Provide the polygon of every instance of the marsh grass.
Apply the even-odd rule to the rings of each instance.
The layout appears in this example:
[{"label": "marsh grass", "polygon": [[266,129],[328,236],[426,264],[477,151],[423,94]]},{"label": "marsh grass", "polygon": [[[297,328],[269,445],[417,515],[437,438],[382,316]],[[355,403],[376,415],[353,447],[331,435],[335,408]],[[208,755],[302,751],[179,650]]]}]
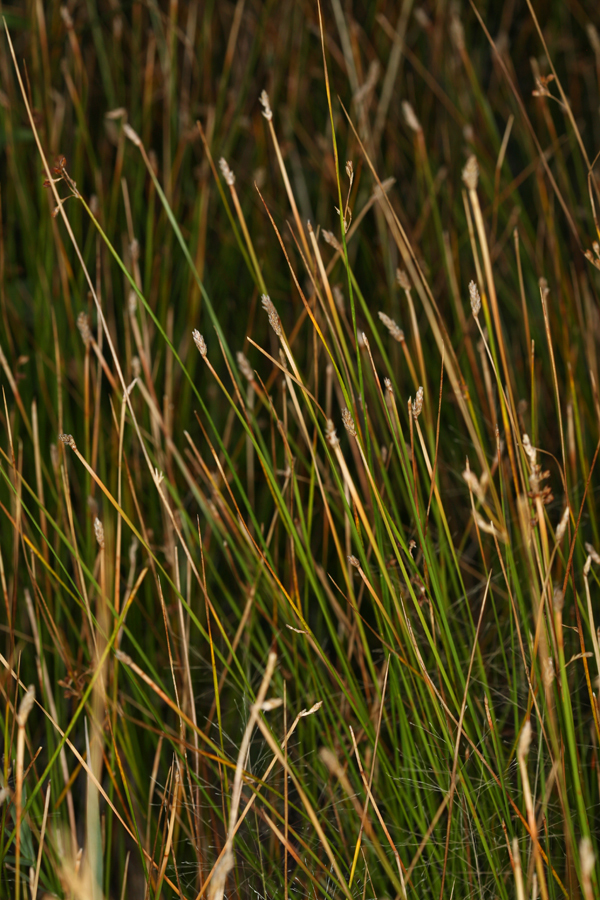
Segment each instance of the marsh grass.
[{"label": "marsh grass", "polygon": [[0,586],[3,598],[1,667],[3,758],[0,815],[0,895],[7,897],[139,898],[229,897],[598,897],[599,705],[597,458],[600,445],[597,176],[600,37],[584,6],[550,4],[539,21],[531,4],[426,5],[269,3],[88,3],[4,7],[1,79],[0,380]]}]

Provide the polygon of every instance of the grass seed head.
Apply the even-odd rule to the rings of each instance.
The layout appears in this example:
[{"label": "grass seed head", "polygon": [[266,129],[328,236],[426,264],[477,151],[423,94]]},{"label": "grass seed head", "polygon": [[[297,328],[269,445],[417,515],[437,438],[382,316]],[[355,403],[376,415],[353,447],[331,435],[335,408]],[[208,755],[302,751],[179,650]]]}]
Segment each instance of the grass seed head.
[{"label": "grass seed head", "polygon": [[203,359],[206,359],[207,355],[207,346],[204,338],[202,334],[195,328],[192,333],[193,339],[195,344]]},{"label": "grass seed head", "polygon": [[89,318],[86,312],[83,311],[78,314],[77,321],[77,326],[83,341],[86,347],[89,345],[92,339],[92,334],[89,323]]},{"label": "grass seed head", "polygon": [[333,232],[326,230],[322,230],[321,234],[324,240],[337,251],[341,253],[343,252],[342,246],[333,233]]},{"label": "grass seed head", "polygon": [[240,371],[244,376],[250,382],[254,380],[254,373],[252,368],[247,358],[243,352],[237,351],[236,358]]},{"label": "grass seed head", "polygon": [[228,186],[232,187],[235,183],[235,176],[224,157],[221,157],[219,161],[219,167]]},{"label": "grass seed head", "polygon": [[422,132],[422,127],[417,117],[411,104],[407,101],[402,101],[402,110],[406,123],[413,132],[417,133]]},{"label": "grass seed head", "polygon": [[481,298],[476,283],[472,280],[469,285],[470,302],[473,316],[477,318],[481,309]]},{"label": "grass seed head", "polygon": [[570,510],[568,504],[565,508],[558,526],[556,530],[556,542],[560,543],[564,537],[569,519]]},{"label": "grass seed head", "polygon": [[21,701],[17,718],[18,724],[20,727],[24,727],[35,702],[35,687],[32,683],[28,688],[24,696]]},{"label": "grass seed head", "polygon": [[381,311],[379,311],[378,315],[383,324],[387,329],[392,337],[398,342],[403,342],[405,338],[403,330],[400,328],[394,320]]},{"label": "grass seed head", "polygon": [[479,167],[475,156],[471,155],[468,159],[462,173],[462,178],[468,190],[476,190],[479,176]]},{"label": "grass seed head", "polygon": [[399,285],[403,290],[407,291],[411,291],[411,284],[408,276],[405,270],[398,268],[396,271],[396,278]]},{"label": "grass seed head", "polygon": [[422,410],[423,404],[424,394],[424,390],[422,386],[420,386],[417,391],[414,402],[412,406],[412,415],[416,422]]},{"label": "grass seed head", "polygon": [[355,437],[357,433],[353,418],[348,408],[344,408],[342,412],[342,418],[344,426],[350,435]]},{"label": "grass seed head", "polygon": [[259,100],[263,108],[262,110],[262,114],[266,120],[270,122],[272,120],[273,116],[272,110],[270,106],[270,101],[267,92],[263,89],[260,95]]},{"label": "grass seed head", "polygon": [[270,325],[277,336],[281,337],[283,332],[282,331],[281,320],[273,303],[268,295],[264,294],[261,297],[262,305],[268,316]]},{"label": "grass seed head", "polygon": [[105,543],[105,538],[103,525],[100,519],[97,516],[94,521],[94,531],[96,539],[101,549],[104,549]]},{"label": "grass seed head", "polygon": [[347,558],[349,563],[353,566],[353,567],[358,568],[360,567],[360,563],[359,559],[355,556],[350,554]]},{"label": "grass seed head", "polygon": [[339,446],[339,441],[333,421],[330,419],[328,419],[326,424],[325,433],[326,438],[329,444],[333,447]]},{"label": "grass seed head", "polygon": [[64,433],[59,435],[59,440],[74,450],[76,449],[76,444],[72,435]]},{"label": "grass seed head", "polygon": [[519,758],[525,760],[529,752],[532,736],[532,729],[530,720],[528,718],[523,727],[519,741],[518,750],[518,754]]}]

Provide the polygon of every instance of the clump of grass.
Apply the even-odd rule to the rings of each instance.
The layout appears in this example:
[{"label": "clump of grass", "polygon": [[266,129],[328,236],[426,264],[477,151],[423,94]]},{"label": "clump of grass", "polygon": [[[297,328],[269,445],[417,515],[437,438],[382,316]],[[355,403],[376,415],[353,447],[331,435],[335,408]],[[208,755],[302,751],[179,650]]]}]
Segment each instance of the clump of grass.
[{"label": "clump of grass", "polygon": [[540,22],[531,6],[440,11],[382,4],[359,17],[340,5],[241,3],[231,7],[198,4],[63,7],[54,3],[7,9],[0,60],[3,170],[0,245],[0,362],[3,378],[0,509],[0,583],[3,599],[0,897],[141,897],[306,896],[325,897],[596,897],[600,652],[595,616],[600,541],[594,485],[600,441],[597,282],[600,40],[580,7],[550,6]]}]

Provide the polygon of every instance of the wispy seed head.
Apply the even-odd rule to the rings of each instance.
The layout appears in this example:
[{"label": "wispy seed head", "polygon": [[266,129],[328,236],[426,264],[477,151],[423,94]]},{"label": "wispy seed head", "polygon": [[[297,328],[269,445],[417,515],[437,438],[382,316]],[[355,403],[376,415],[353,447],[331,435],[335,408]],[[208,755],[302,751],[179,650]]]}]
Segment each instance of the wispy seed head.
[{"label": "wispy seed head", "polygon": [[481,300],[479,292],[476,283],[472,280],[469,285],[469,290],[470,300],[472,312],[474,317],[477,317],[481,309]]},{"label": "wispy seed head", "polygon": [[221,157],[219,161],[219,166],[226,182],[231,188],[235,183],[235,176],[224,157]]},{"label": "wispy seed head", "polygon": [[564,605],[564,594],[561,588],[557,585],[554,589],[553,594],[553,608],[556,613],[561,613],[563,609]]},{"label": "wispy seed head", "polygon": [[522,759],[526,759],[530,748],[532,735],[532,730],[529,718],[525,723],[522,730],[519,742],[518,751],[518,756]]},{"label": "wispy seed head", "polygon": [[472,154],[467,161],[462,173],[462,179],[466,186],[470,190],[476,190],[478,182],[479,173],[479,169],[476,157]]},{"label": "wispy seed head", "polygon": [[588,837],[583,837],[580,843],[580,859],[583,878],[587,881],[590,879],[594,869],[595,859],[591,841]]},{"label": "wispy seed head", "polygon": [[276,309],[269,296],[264,293],[261,297],[262,305],[268,316],[270,324],[277,336],[281,337],[283,332],[282,331],[281,321]]},{"label": "wispy seed head", "polygon": [[412,414],[415,420],[417,420],[422,410],[423,404],[424,390],[422,386],[420,386],[417,391],[412,409]]},{"label": "wispy seed head", "polygon": [[241,372],[248,381],[254,381],[254,374],[251,366],[247,358],[243,352],[239,351],[236,355],[238,366]]},{"label": "wispy seed head", "polygon": [[89,323],[89,318],[86,312],[83,311],[78,314],[77,321],[77,326],[83,341],[86,347],[89,345],[92,339],[92,334]]},{"label": "wispy seed head", "polygon": [[566,531],[567,526],[569,519],[570,510],[568,504],[564,511],[556,531],[556,539],[557,543],[560,543]]},{"label": "wispy seed head", "polygon": [[260,94],[259,100],[263,108],[262,114],[267,121],[271,121],[273,117],[272,108],[271,110],[269,97],[265,89]]},{"label": "wispy seed head", "polygon": [[333,233],[333,232],[325,230],[321,230],[321,234],[326,243],[327,243],[340,253],[344,252],[342,246],[340,243]]},{"label": "wispy seed head", "polygon": [[123,130],[127,138],[137,147],[141,146],[142,142],[139,136],[131,126],[126,122],[123,127]]},{"label": "wispy seed head", "polygon": [[326,438],[330,445],[334,447],[339,445],[339,441],[333,421],[330,419],[328,419],[326,424],[325,433]]},{"label": "wispy seed head", "polygon": [[333,285],[333,294],[335,303],[337,308],[339,312],[344,312],[345,308],[345,304],[344,297],[342,290],[339,284]]},{"label": "wispy seed head", "polygon": [[354,177],[354,173],[353,164],[351,160],[348,160],[346,163],[345,170],[347,175],[350,180],[351,184],[353,181]]},{"label": "wispy seed head", "polygon": [[391,395],[393,395],[393,388],[391,380],[389,377],[385,377],[384,380],[384,385],[386,389],[389,393]]},{"label": "wispy seed head", "polygon": [[349,557],[348,555],[348,561],[353,567],[358,568],[360,567],[360,563],[359,559],[355,556],[354,555],[350,555]]},{"label": "wispy seed head", "polygon": [[24,727],[28,717],[35,703],[35,689],[34,685],[30,685],[27,690],[20,704],[17,719],[19,726]]},{"label": "wispy seed head", "polygon": [[105,540],[103,524],[97,516],[94,521],[94,531],[96,539],[101,549],[103,549],[105,545]]},{"label": "wispy seed head", "polygon": [[72,435],[64,433],[59,435],[59,440],[68,446],[72,449],[76,449],[76,444]]},{"label": "wispy seed head", "polygon": [[356,436],[356,430],[353,418],[348,408],[344,408],[342,412],[342,418],[344,426],[349,434],[352,436]]},{"label": "wispy seed head", "polygon": [[408,276],[406,272],[399,268],[396,271],[396,278],[399,285],[403,290],[407,291],[411,290],[411,284]]},{"label": "wispy seed head", "polygon": [[195,328],[192,333],[193,339],[195,344],[203,359],[206,359],[207,353],[207,346],[204,338],[202,334]]},{"label": "wispy seed head", "polygon": [[592,544],[586,542],[584,546],[587,552],[590,556],[592,560],[595,564],[600,564],[600,556]]},{"label": "wispy seed head", "polygon": [[392,337],[398,342],[403,342],[405,338],[403,330],[399,327],[395,321],[381,311],[379,311],[378,315],[383,324],[387,329]]},{"label": "wispy seed head", "polygon": [[407,101],[402,101],[402,111],[407,124],[415,133],[422,132],[422,127],[417,117],[411,104]]}]

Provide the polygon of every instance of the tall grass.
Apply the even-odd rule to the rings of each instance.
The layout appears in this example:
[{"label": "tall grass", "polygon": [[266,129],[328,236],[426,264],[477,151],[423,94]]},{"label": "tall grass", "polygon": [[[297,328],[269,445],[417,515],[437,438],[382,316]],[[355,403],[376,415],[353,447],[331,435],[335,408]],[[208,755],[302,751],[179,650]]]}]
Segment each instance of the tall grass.
[{"label": "tall grass", "polygon": [[0,457],[1,719],[4,748],[0,816],[0,896],[14,898],[309,897],[599,897],[597,869],[600,766],[597,460],[600,441],[598,270],[600,36],[584,5],[573,2],[536,11],[532,3],[439,5],[258,2],[87,3],[6,6],[0,55],[1,107],[0,359],[2,388]]}]

